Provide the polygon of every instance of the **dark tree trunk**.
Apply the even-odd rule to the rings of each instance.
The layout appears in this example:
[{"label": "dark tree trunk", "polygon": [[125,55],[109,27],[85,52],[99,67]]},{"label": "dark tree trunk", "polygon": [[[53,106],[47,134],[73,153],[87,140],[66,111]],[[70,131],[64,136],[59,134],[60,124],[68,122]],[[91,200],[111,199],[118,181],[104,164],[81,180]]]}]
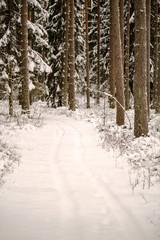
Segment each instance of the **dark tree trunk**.
[{"label": "dark tree trunk", "polygon": [[125,106],[126,110],[129,110],[129,97],[130,99],[129,92],[129,61],[130,45],[130,0],[128,0],[127,5],[127,25],[126,40],[126,61],[125,76]]},{"label": "dark tree trunk", "polygon": [[75,81],[74,77],[75,65],[75,58],[74,41],[74,0],[70,0],[70,108],[73,112],[75,109]]},{"label": "dark tree trunk", "polygon": [[89,72],[89,47],[88,32],[88,0],[85,0],[85,22],[86,38],[86,77],[87,89],[86,93],[87,91],[87,108],[90,108],[90,87]]},{"label": "dark tree trunk", "polygon": [[30,105],[29,94],[29,80],[28,63],[28,30],[27,26],[28,12],[28,7],[27,0],[22,0],[21,20],[22,26],[22,41],[21,46],[22,50],[22,62],[21,66],[22,82],[22,112],[24,113],[29,112]]},{"label": "dark tree trunk", "polygon": [[[113,48],[114,34],[114,22],[113,15],[114,9],[111,3],[110,6],[110,53],[109,51],[110,59],[109,76],[109,93],[114,97],[115,97],[115,85],[114,68]],[[111,97],[109,99],[109,104],[110,108],[115,108],[115,102],[114,98]]]},{"label": "dark tree trunk", "polygon": [[97,17],[98,15],[97,24],[97,104],[101,103],[100,102],[100,91],[99,93],[100,89],[100,0],[98,0],[97,11]]},{"label": "dark tree trunk", "polygon": [[65,41],[64,58],[64,76],[63,97],[63,102],[64,106],[67,106],[68,88],[68,50],[69,44],[68,42],[69,38],[68,34],[69,28],[69,0],[66,0],[65,3]]}]

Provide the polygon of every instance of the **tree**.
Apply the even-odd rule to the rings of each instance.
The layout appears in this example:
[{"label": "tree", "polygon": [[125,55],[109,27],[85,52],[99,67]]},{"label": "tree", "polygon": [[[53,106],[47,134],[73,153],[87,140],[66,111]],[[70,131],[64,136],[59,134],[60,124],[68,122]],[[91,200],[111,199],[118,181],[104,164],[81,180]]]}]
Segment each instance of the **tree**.
[{"label": "tree", "polygon": [[155,80],[156,84],[155,85],[156,89],[155,93],[156,91],[156,103],[155,107],[156,113],[160,113],[160,18],[159,16],[159,20],[157,14],[158,16],[160,9],[159,4],[160,3],[156,2],[156,24],[155,35],[156,33],[155,42],[155,51],[157,51],[157,53],[155,53],[155,76],[153,77],[157,78]]},{"label": "tree", "polygon": [[21,5],[22,3],[21,14],[22,34],[22,41],[21,45],[22,57],[21,69],[22,81],[22,109],[23,113],[25,113],[29,112],[30,105],[29,100],[29,79],[28,62],[28,29],[27,25],[28,15],[28,7],[27,0],[22,0]]},{"label": "tree", "polygon": [[157,106],[158,100],[157,93],[158,77],[158,3],[159,5],[158,0],[155,0],[155,12],[154,27],[155,31],[154,32],[154,74],[153,85],[154,89],[153,100],[153,109],[154,107],[157,112]]},{"label": "tree", "polygon": [[70,75],[69,90],[70,90],[69,94],[70,98],[69,96],[70,102],[70,108],[73,112],[75,109],[75,82],[74,75],[75,67],[74,63],[75,57],[74,40],[74,0],[70,0]]},{"label": "tree", "polygon": [[113,17],[114,10],[113,1],[112,4],[110,0],[110,54],[109,52],[110,58],[110,65],[109,82],[109,92],[113,97],[109,98],[109,103],[111,108],[115,108],[115,99],[114,101],[115,93],[115,84],[114,67],[114,53],[113,51],[114,47],[113,49],[114,36],[115,38],[114,33],[114,15]]},{"label": "tree", "polygon": [[119,2],[120,8],[120,26],[121,38],[121,42],[122,56],[122,60],[123,70],[124,68],[124,0],[120,0],[120,4]]},{"label": "tree", "polygon": [[48,58],[49,64],[53,71],[49,73],[47,80],[47,86],[49,90],[48,99],[48,103],[51,103],[51,106],[54,107],[61,105],[62,90],[64,83],[63,84],[64,78],[63,76],[64,72],[64,42],[65,24],[64,26],[65,20],[64,1],[62,0],[51,0],[48,2],[48,6],[47,8],[49,16],[48,18],[48,22],[46,28],[48,35],[48,40],[50,48],[48,52]]},{"label": "tree", "polygon": [[148,133],[148,122],[147,101],[147,91],[146,86],[147,60],[146,62],[147,57],[146,26],[146,0],[136,0],[134,1],[135,13],[135,65],[134,86],[134,109],[135,113],[134,126],[134,133],[136,137],[139,137],[143,135],[147,135]]},{"label": "tree", "polygon": [[97,5],[97,104],[101,103],[100,102],[100,0],[98,0]]},{"label": "tree", "polygon": [[90,108],[90,86],[89,71],[89,46],[88,31],[88,0],[85,0],[85,22],[86,38],[86,75],[87,91],[86,89],[87,95],[87,108]]},{"label": "tree", "polygon": [[68,46],[69,48],[68,38],[69,22],[69,0],[66,0],[65,3],[65,37],[64,54],[64,75],[63,92],[63,101],[65,107],[67,104],[68,88]]},{"label": "tree", "polygon": [[126,59],[125,70],[125,106],[126,110],[129,110],[129,66],[130,50],[130,0],[128,0],[127,3],[127,24],[126,29],[127,27],[126,32],[126,57],[125,61]]},{"label": "tree", "polygon": [[146,0],[146,19],[147,35],[147,99],[148,113],[148,117],[150,114],[150,31],[151,19],[150,15],[151,11],[151,0]]},{"label": "tree", "polygon": [[119,1],[117,0],[110,0],[111,14],[111,27],[112,41],[113,39],[112,46],[113,61],[114,65],[112,66],[113,68],[113,72],[116,83],[116,97],[118,102],[117,104],[116,121],[119,126],[124,124],[124,92],[123,73],[122,55],[121,40],[120,26],[119,17]]}]

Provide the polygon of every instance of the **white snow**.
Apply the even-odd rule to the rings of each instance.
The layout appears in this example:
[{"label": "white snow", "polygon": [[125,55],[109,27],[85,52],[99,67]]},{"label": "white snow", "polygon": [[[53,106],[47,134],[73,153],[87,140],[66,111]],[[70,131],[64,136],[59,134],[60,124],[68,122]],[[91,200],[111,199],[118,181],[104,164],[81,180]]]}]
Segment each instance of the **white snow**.
[{"label": "white snow", "polygon": [[45,113],[43,113],[43,121],[44,125],[40,128],[37,128],[32,125],[28,124],[20,128],[14,126],[14,133],[10,137],[10,143],[17,143],[17,150],[21,155],[21,159],[20,166],[11,174],[7,176],[6,181],[0,189],[0,239],[3,240],[66,240],[131,240],[160,240],[160,203],[159,184],[155,185],[149,191],[148,189],[135,191],[133,196],[131,187],[129,183],[127,170],[123,164],[119,165],[116,164],[115,154],[112,150],[107,151],[100,146],[97,132],[91,123],[84,122],[66,116],[59,111],[45,108]]}]

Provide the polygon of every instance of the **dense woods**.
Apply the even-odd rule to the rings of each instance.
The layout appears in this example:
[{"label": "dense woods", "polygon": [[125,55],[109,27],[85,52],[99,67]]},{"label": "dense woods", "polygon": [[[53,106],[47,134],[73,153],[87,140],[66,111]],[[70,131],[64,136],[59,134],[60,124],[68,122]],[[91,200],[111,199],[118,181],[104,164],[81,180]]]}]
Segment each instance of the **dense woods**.
[{"label": "dense woods", "polygon": [[77,109],[77,100],[81,95],[86,97],[86,108],[93,108],[89,98],[94,98],[95,104],[98,106],[104,97],[104,92],[108,97],[108,103],[110,108],[115,108],[117,126],[125,125],[125,111],[134,108],[134,133],[136,137],[142,136],[148,134],[148,125],[150,118],[150,108],[155,109],[156,114],[160,113],[160,0],[113,0],[109,1],[99,0],[74,0],[70,1],[58,0],[22,0],[21,3],[17,0],[2,0],[0,4],[0,101],[8,100],[9,104],[8,114],[12,116],[14,113],[13,102],[18,101],[21,106],[22,114],[29,114],[30,106],[35,101],[40,99],[47,102],[48,106],[53,107],[65,106],[74,111]]}]

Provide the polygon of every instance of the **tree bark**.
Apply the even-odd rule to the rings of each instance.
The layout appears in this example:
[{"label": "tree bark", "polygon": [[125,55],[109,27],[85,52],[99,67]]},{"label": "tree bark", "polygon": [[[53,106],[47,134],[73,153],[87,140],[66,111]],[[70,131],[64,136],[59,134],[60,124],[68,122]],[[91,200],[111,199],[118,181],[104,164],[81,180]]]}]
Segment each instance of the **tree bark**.
[{"label": "tree bark", "polygon": [[150,115],[150,31],[151,17],[150,12],[151,14],[151,0],[146,0],[146,19],[147,25],[146,23],[147,27],[147,100],[148,114],[148,118]]},{"label": "tree bark", "polygon": [[134,126],[134,133],[136,137],[139,137],[143,135],[147,135],[148,133],[148,122],[147,101],[147,91],[146,87],[147,67],[147,60],[146,62],[147,56],[146,25],[146,0],[136,0],[134,1],[135,13],[135,65],[134,86],[134,108],[135,113]]},{"label": "tree bark", "polygon": [[120,2],[120,26],[121,38],[121,42],[122,56],[122,61],[123,69],[124,71],[124,0],[119,0]]},{"label": "tree bark", "polygon": [[[9,81],[8,79],[9,91],[10,89],[9,94],[9,115],[12,116],[13,116],[13,86],[12,71],[12,61],[11,57],[12,53],[11,51],[12,47],[11,44],[12,46],[12,35],[11,33],[10,40],[8,47],[8,52],[9,56],[8,63],[8,73]],[[8,0],[8,17],[9,27],[11,31],[11,0]]]},{"label": "tree bark", "polygon": [[21,4],[22,4],[21,14],[22,32],[22,41],[21,45],[22,51],[22,63],[21,67],[22,79],[22,112],[25,113],[29,112],[30,105],[29,102],[29,80],[28,63],[28,30],[27,26],[28,12],[28,7],[27,0],[22,0]]},{"label": "tree bark", "polygon": [[97,17],[98,15],[97,22],[97,104],[100,104],[100,0],[98,0],[97,7]]},{"label": "tree bark", "polygon": [[[115,97],[115,83],[114,70],[114,66],[113,49],[114,33],[114,22],[113,15],[114,9],[112,5],[114,4],[111,4],[110,5],[110,41],[109,45],[110,45],[109,53],[110,57],[109,76],[109,93],[114,97]],[[111,97],[109,97],[109,104],[110,108],[115,108],[115,102],[114,98]],[[110,3],[111,3],[111,0],[110,1]]]},{"label": "tree bark", "polygon": [[157,92],[158,76],[158,0],[155,0],[155,18],[154,23],[155,27],[154,42],[154,73],[153,86],[154,90],[153,99],[153,107],[157,112],[157,105],[158,101],[157,96]]},{"label": "tree bark", "polygon": [[130,46],[130,0],[128,0],[127,5],[127,22],[126,39],[126,60],[125,77],[125,106],[126,110],[129,110],[129,97],[130,99],[129,92],[129,62]]},{"label": "tree bark", "polygon": [[70,109],[73,111],[75,111],[75,81],[74,77],[75,65],[75,58],[74,41],[74,0],[70,0]]},{"label": "tree bark", "polygon": [[69,23],[69,0],[66,0],[65,3],[65,41],[64,58],[64,78],[63,95],[63,102],[64,106],[67,106],[67,102],[68,90],[68,49],[69,45],[68,43],[69,37],[68,39]]},{"label": "tree bark", "polygon": [[[157,99],[156,108],[156,113],[160,113],[160,20],[158,23],[158,33],[157,31],[158,39],[158,46],[157,50],[158,48],[157,65],[158,65],[157,68],[157,81],[156,88],[157,86],[156,93],[156,101]],[[158,10],[159,8],[158,13],[160,9],[160,4],[158,7]]]},{"label": "tree bark", "polygon": [[116,123],[120,126],[120,125],[124,125],[124,118],[125,120],[124,113],[124,91],[123,72],[122,56],[121,39],[120,27],[119,16],[119,0],[110,0],[110,5],[112,10],[113,8],[112,16],[113,18],[112,19],[114,24],[110,25],[113,27],[113,40],[112,44],[113,55],[114,65],[113,67],[114,75],[116,83],[116,97],[119,104],[117,103],[116,119]]},{"label": "tree bark", "polygon": [[90,87],[89,72],[89,47],[88,32],[88,0],[85,0],[85,22],[86,38],[86,77],[87,89],[86,94],[87,92],[87,108],[90,108]]}]

